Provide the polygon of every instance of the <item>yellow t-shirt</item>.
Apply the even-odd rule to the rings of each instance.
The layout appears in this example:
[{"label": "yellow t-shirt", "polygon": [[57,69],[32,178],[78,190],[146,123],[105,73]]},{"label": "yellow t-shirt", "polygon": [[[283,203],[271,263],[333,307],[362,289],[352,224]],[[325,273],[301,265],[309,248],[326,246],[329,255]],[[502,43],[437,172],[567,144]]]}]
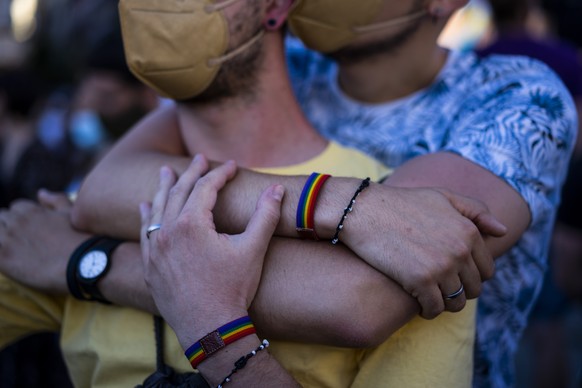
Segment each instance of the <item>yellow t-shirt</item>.
[{"label": "yellow t-shirt", "polygon": [[[46,331],[60,332],[60,342],[69,373],[76,387],[128,388],[141,383],[156,369],[156,355],[152,315],[128,308],[78,301],[71,297],[52,297],[19,285],[0,275],[0,348],[31,333]],[[384,387],[469,386],[472,374],[472,350],[475,322],[475,303],[468,303],[463,312],[456,314],[444,314],[432,321],[415,318],[378,348],[367,350],[347,349],[324,346],[273,341],[270,350],[304,387]],[[336,176],[370,177],[375,180],[386,175],[387,170],[358,152],[331,143],[322,154],[304,163],[286,168],[260,170],[281,174],[308,174],[314,171],[330,173]],[[165,362],[180,372],[192,371],[173,332],[166,326],[164,342]]]}]

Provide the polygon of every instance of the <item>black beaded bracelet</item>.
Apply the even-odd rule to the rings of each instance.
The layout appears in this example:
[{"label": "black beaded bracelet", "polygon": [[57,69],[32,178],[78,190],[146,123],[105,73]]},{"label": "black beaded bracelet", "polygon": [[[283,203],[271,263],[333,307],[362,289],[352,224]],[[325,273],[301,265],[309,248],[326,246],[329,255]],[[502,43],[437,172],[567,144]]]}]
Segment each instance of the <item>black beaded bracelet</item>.
[{"label": "black beaded bracelet", "polygon": [[216,388],[223,388],[224,384],[225,384],[231,381],[231,377],[240,370],[245,367],[249,359],[255,356],[258,352],[263,350],[269,346],[268,340],[264,339],[261,345],[254,350],[247,354],[248,355],[243,356],[234,363],[235,367],[228,376],[226,376],[223,380]]},{"label": "black beaded bracelet", "polygon": [[331,241],[331,243],[335,245],[339,242],[339,234],[344,226],[344,222],[347,217],[347,215],[353,211],[353,207],[359,194],[366,188],[370,185],[370,178],[368,177],[363,180],[353,196],[350,201],[348,205],[345,209],[341,219],[337,227],[334,235]]}]

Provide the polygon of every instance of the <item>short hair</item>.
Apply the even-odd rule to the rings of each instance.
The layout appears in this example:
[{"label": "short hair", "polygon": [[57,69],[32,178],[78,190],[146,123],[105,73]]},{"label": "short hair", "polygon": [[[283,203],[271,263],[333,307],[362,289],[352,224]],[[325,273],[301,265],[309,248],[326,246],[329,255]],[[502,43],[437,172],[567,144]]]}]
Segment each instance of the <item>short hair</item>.
[{"label": "short hair", "polygon": [[488,0],[491,7],[494,23],[498,25],[519,24],[525,22],[529,9],[532,4],[532,0]]}]

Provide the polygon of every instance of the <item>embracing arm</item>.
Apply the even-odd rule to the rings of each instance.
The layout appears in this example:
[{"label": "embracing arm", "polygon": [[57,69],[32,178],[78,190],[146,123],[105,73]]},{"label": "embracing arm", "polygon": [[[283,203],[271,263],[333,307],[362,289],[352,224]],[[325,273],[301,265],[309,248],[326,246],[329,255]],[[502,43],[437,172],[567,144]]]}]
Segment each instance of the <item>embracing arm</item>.
[{"label": "embracing arm", "polygon": [[[396,284],[360,260],[354,259],[354,255],[348,249],[315,242],[297,245],[293,239],[273,238],[267,254],[260,285],[250,311],[251,317],[263,335],[271,339],[288,340],[349,347],[368,347],[377,346],[420,312],[417,302]],[[124,243],[115,251],[110,272],[98,285],[106,298],[117,304],[157,313],[157,308],[145,284],[143,271],[139,262],[141,255],[138,243]]]},{"label": "embracing arm", "polygon": [[506,182],[489,171],[478,165],[456,154],[441,152],[418,157],[410,161],[399,168],[384,183],[389,186],[406,187],[441,187],[469,197],[481,200],[501,223],[507,227],[507,232],[504,236],[497,238],[485,236],[486,243],[494,257],[498,257],[512,247],[529,225],[531,218],[529,207],[521,195]]},{"label": "embracing arm", "polygon": [[[479,296],[481,279],[491,276],[492,268],[491,256],[474,224],[455,209],[450,198],[461,200],[451,193],[448,198],[439,191],[428,189],[403,189],[374,184],[360,196],[360,200],[340,237],[351,249],[368,263],[400,284],[423,305],[423,316],[433,317],[445,309],[457,311],[464,306],[464,296],[445,305],[442,296],[453,292],[459,288],[459,272],[463,277],[467,298]],[[160,110],[148,118],[121,140],[88,177],[83,185],[73,213],[74,224],[81,229],[136,239],[139,230],[138,203],[150,199],[155,191],[161,165],[169,165],[180,174],[190,163],[190,159],[185,153],[173,107]],[[297,237],[294,220],[296,207],[306,177],[291,176],[285,177],[262,174],[242,169],[233,181],[222,190],[215,211],[216,223],[220,231],[231,233],[240,232],[249,220],[255,202],[262,190],[274,183],[283,184],[287,190],[277,231],[280,236]],[[359,183],[360,179],[334,178],[326,183],[318,201],[316,212],[316,223],[319,235],[327,239],[331,238],[344,208]],[[468,200],[467,207],[478,216],[473,220],[486,232],[499,233],[499,228],[491,227],[492,217],[484,206]],[[345,269],[335,266],[334,270],[342,273]],[[290,256],[285,250],[282,257]]]}]

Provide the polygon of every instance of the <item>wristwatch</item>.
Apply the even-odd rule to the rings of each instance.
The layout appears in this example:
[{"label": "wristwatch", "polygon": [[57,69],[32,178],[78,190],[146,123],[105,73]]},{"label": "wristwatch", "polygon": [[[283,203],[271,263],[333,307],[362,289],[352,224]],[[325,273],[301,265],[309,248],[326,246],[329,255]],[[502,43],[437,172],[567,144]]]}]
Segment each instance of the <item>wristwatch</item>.
[{"label": "wristwatch", "polygon": [[67,274],[68,285],[72,295],[78,299],[92,301],[96,301],[107,304],[111,304],[101,293],[97,285],[98,281],[106,275],[111,265],[111,257],[113,251],[124,241],[103,236],[97,236],[89,239],[79,246],[72,255],[69,262]]}]

